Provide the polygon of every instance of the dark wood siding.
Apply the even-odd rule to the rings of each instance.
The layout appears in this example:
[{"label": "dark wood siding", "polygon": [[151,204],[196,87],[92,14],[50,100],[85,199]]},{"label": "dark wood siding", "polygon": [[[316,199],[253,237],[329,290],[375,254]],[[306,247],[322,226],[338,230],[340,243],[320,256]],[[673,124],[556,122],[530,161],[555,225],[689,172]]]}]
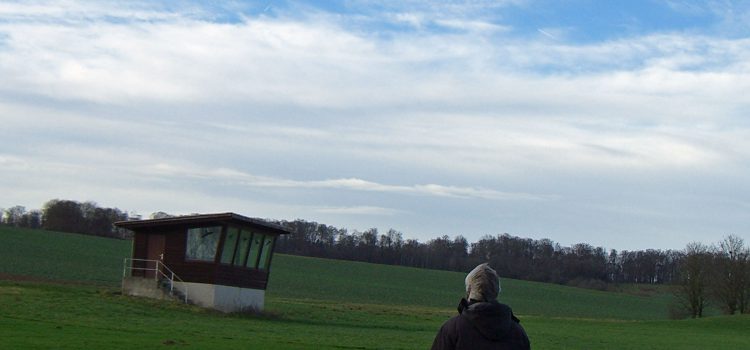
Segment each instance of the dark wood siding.
[{"label": "dark wood siding", "polygon": [[147,234],[143,233],[136,233],[134,237],[133,250],[133,258],[138,259],[147,259],[147,244],[148,238]]},{"label": "dark wood siding", "polygon": [[[148,235],[144,233],[140,232],[136,232],[134,236],[133,245],[133,252],[132,259],[147,259],[147,249]],[[145,276],[145,271],[141,269],[146,268],[146,263],[141,261],[133,261],[132,264],[133,269],[131,271],[131,275],[141,277]]]},{"label": "dark wood siding", "polygon": [[215,282],[216,268],[216,264],[205,262],[186,262],[184,261],[177,264],[173,267],[170,266],[181,279],[186,282],[204,283],[211,284],[218,284]]},{"label": "dark wood siding", "polygon": [[170,231],[167,237],[165,248],[165,263],[171,266],[184,262],[185,258],[186,242],[187,239],[186,234],[187,227],[183,229],[175,229]]},{"label": "dark wood siding", "polygon": [[266,271],[245,268],[226,265],[219,265],[216,271],[216,284],[235,286],[245,288],[266,289],[267,285],[268,275]]}]

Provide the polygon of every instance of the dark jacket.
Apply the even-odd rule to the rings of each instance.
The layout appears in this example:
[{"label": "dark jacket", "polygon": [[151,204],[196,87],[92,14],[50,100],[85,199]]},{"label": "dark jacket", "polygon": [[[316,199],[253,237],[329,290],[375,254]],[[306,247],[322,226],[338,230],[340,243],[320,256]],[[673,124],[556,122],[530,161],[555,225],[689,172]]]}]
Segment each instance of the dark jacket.
[{"label": "dark jacket", "polygon": [[459,307],[459,314],[445,322],[435,338],[432,346],[432,350],[457,349],[474,349],[478,350],[489,349],[515,350],[517,349],[526,350],[530,349],[530,342],[519,320],[514,316],[510,307],[497,301],[485,302],[472,301],[468,302],[463,298]]}]

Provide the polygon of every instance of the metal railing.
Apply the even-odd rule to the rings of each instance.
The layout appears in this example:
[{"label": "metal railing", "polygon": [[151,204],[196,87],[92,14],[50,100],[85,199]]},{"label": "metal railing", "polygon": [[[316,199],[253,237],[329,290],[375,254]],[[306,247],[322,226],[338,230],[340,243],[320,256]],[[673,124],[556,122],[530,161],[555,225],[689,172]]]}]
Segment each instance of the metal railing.
[{"label": "metal railing", "polygon": [[[123,277],[127,277],[131,275],[133,271],[144,271],[144,278],[145,276],[145,272],[150,271],[154,272],[154,280],[158,282],[162,276],[164,278],[169,282],[169,291],[170,295],[174,294],[175,289],[183,295],[184,302],[188,304],[188,292],[187,288],[184,284],[185,282],[163,263],[159,260],[125,258],[124,261]],[[133,262],[143,262],[145,267],[135,267]],[[181,288],[175,288],[175,281],[182,283]],[[149,262],[154,266],[153,268],[149,267]]]}]

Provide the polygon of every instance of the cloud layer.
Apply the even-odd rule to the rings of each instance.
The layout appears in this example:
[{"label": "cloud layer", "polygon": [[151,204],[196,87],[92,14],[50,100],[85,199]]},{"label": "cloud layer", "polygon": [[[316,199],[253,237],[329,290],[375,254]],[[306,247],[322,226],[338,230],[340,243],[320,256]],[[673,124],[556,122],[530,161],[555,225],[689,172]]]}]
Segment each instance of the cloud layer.
[{"label": "cloud layer", "polygon": [[3,3],[0,8],[0,136],[4,140],[0,155],[0,189],[5,195],[3,206],[22,204],[33,208],[54,197],[88,200],[139,211],[238,211],[248,215],[288,219],[298,217],[356,229],[394,227],[423,240],[442,234],[463,234],[474,240],[481,235],[508,232],[524,236],[547,237],[566,243],[583,241],[615,248],[680,247],[690,240],[715,241],[723,234],[749,232],[744,216],[750,197],[745,179],[750,161],[750,132],[746,115],[750,107],[750,38],[726,34],[741,25],[715,8],[716,25],[702,29],[654,31],[600,40],[574,41],[550,26],[523,33],[504,11],[530,8],[527,2],[444,4],[435,8],[420,2],[364,3],[335,11],[297,4],[235,4],[238,8],[211,9],[198,3],[171,8],[167,4],[69,1],[60,3]]}]

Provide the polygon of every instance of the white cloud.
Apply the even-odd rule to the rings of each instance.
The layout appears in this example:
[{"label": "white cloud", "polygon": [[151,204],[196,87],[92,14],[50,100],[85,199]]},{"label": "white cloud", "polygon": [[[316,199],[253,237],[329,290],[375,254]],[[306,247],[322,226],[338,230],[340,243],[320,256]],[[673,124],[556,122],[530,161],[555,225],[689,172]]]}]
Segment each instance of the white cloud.
[{"label": "white cloud", "polygon": [[442,197],[465,198],[496,200],[550,200],[555,198],[554,196],[525,193],[511,193],[498,191],[493,189],[439,185],[435,184],[395,185],[383,184],[356,178],[346,178],[305,181],[254,175],[227,168],[207,169],[193,165],[180,165],[164,163],[158,163],[146,167],[140,168],[139,173],[144,176],[162,176],[168,178],[196,178],[214,181],[229,180],[234,181],[238,185],[266,188],[298,188],[321,189],[335,189],[359,191]]},{"label": "white cloud", "polygon": [[[152,209],[170,211],[171,196],[200,210],[228,206],[301,217],[308,211],[334,218],[338,215],[402,218],[407,210],[417,222],[431,222],[429,214],[455,218],[456,203],[472,211],[485,204],[512,217],[526,215],[514,206],[537,206],[554,213],[572,196],[598,197],[602,187],[612,192],[624,183],[634,189],[645,182],[669,199],[670,182],[653,180],[686,173],[708,193],[714,188],[704,182],[743,178],[750,163],[750,131],[745,120],[750,103],[750,39],[715,38],[708,33],[666,33],[584,44],[567,42],[564,29],[540,28],[559,40],[519,39],[502,21],[478,14],[494,4],[481,2],[464,7],[449,3],[435,10],[424,4],[386,5],[386,12],[345,16],[312,11],[301,15],[277,9],[258,16],[247,15],[232,23],[211,22],[212,14],[199,8],[171,11],[140,3],[66,1],[61,3],[0,3],[0,136],[3,140],[0,181],[9,201],[46,193],[75,197],[82,193],[99,202],[132,195],[128,203],[138,203],[138,195]],[[372,30],[373,23],[407,21],[415,30]],[[437,214],[406,207],[450,202]],[[519,229],[538,228],[532,223],[519,223]],[[736,194],[735,202],[747,203],[744,195]],[[594,178],[604,185],[579,181]]]},{"label": "white cloud", "polygon": [[56,22],[67,25],[85,23],[95,21],[118,19],[129,21],[144,21],[177,20],[183,17],[210,17],[209,13],[196,6],[187,6],[187,3],[183,3],[178,13],[159,9],[159,4],[147,1],[130,1],[126,2],[102,0],[94,2],[86,2],[71,0],[43,1],[19,1],[9,0],[0,3],[0,17],[7,21],[16,22],[32,22],[45,23]]},{"label": "white cloud", "polygon": [[484,21],[468,20],[443,19],[435,21],[437,24],[443,26],[450,28],[476,33],[480,33],[485,35],[490,34],[497,32],[508,31],[510,28],[506,26],[502,26]]},{"label": "white cloud", "polygon": [[[558,93],[589,79],[609,89],[617,87],[607,82],[612,72],[631,80],[638,88],[649,87],[657,93],[671,93],[667,82],[685,82],[684,75],[693,75],[693,81],[678,87],[683,90],[705,87],[713,80],[710,74],[731,74],[740,79],[747,75],[747,41],[664,35],[582,46],[541,42],[520,42],[508,37],[492,39],[483,36],[431,33],[384,40],[349,31],[335,23],[287,21],[261,17],[234,24],[211,23],[192,18],[129,25],[99,21],[86,25],[5,23],[0,28],[8,37],[4,54],[0,54],[0,66],[6,86],[23,93],[122,105],[134,103],[257,103],[288,104],[319,108],[389,107],[403,105],[405,95],[417,104],[493,105],[503,101],[528,100],[532,103],[554,102]],[[564,75],[582,69],[598,73],[592,77],[538,80],[534,77],[536,69],[545,66]],[[705,73],[692,71],[706,64],[714,68]],[[432,66],[441,66],[439,73],[430,72]],[[444,96],[457,96],[446,101]]]},{"label": "white cloud", "polygon": [[363,206],[357,206],[355,207],[328,207],[314,208],[313,210],[320,213],[327,214],[355,215],[374,215],[389,216],[393,215],[399,211],[388,208],[379,207]]}]

